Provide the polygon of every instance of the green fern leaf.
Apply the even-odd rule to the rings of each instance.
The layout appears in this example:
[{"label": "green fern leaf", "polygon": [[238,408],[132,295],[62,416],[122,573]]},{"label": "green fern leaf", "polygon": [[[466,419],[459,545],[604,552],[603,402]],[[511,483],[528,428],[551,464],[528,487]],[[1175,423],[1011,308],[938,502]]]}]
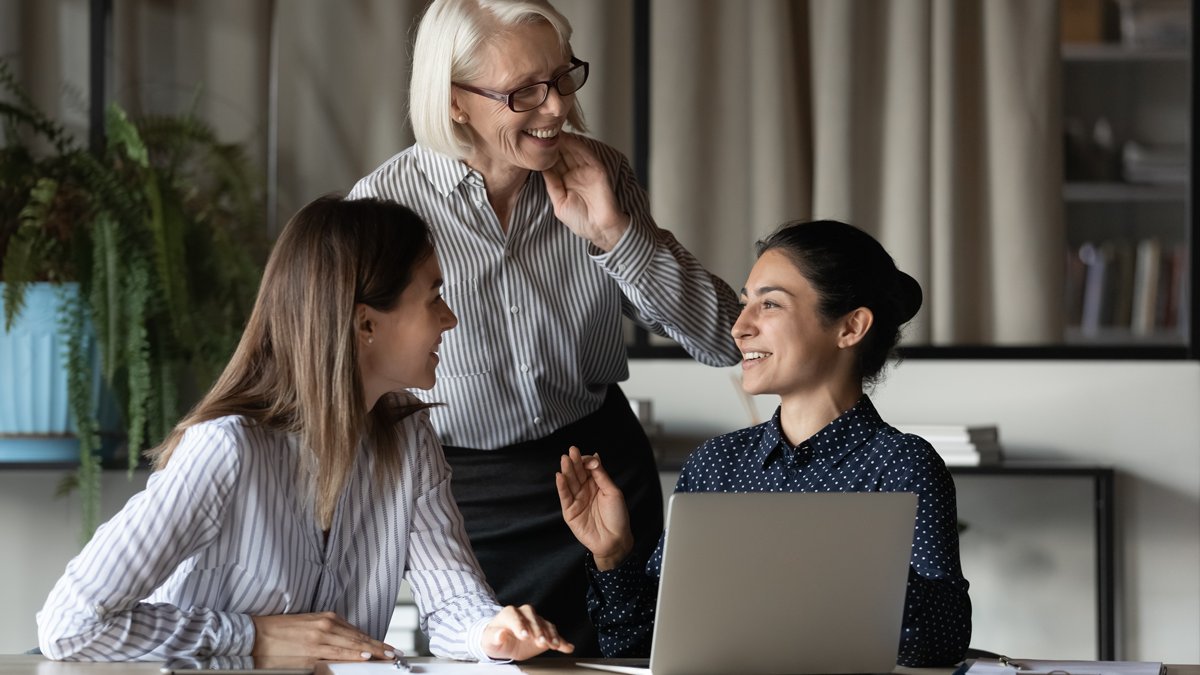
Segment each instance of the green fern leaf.
[{"label": "green fern leaf", "polygon": [[94,378],[93,361],[89,347],[88,317],[87,306],[82,294],[68,295],[65,289],[59,291],[60,310],[59,314],[60,328],[67,335],[66,354],[69,408],[79,442],[80,462],[77,477],[83,511],[83,542],[89,540],[98,523],[100,481],[99,460],[96,456],[100,444],[92,390]]},{"label": "green fern leaf", "polygon": [[118,152],[138,166],[144,168],[149,168],[149,154],[136,126],[130,121],[122,108],[115,104],[110,104],[106,110],[106,132],[110,150]]},{"label": "green fern leaf", "polygon": [[122,339],[122,310],[125,306],[121,289],[122,281],[123,258],[129,252],[121,251],[116,222],[108,213],[97,214],[93,227],[93,261],[91,285],[91,302],[99,344],[102,354],[105,381],[113,383],[117,371],[122,362],[120,347],[126,342]]},{"label": "green fern leaf", "polygon": [[130,270],[124,298],[127,305],[126,319],[127,323],[125,350],[128,398],[126,409],[126,423],[130,461],[134,466],[145,442],[149,401],[153,384],[151,380],[152,358],[146,327],[146,313],[149,296],[149,274],[144,265],[136,264]]}]

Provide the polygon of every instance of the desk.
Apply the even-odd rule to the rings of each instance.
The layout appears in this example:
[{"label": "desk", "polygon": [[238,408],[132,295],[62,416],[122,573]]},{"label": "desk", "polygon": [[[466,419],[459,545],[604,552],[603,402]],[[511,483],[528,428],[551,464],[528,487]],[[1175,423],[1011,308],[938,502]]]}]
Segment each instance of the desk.
[{"label": "desk", "polygon": [[[160,664],[151,662],[139,663],[72,663],[51,661],[39,656],[17,655],[0,655],[0,675],[115,675],[127,673],[131,675],[158,675]],[[518,665],[522,672],[532,675],[597,675],[600,671],[576,667],[572,658],[538,658]],[[898,667],[893,672],[899,675],[949,675],[952,669],[922,669]],[[1168,665],[1166,675],[1200,675],[1200,665]],[[415,664],[431,659],[412,659]]]},{"label": "desk", "polygon": [[949,467],[953,475],[1029,477],[1080,477],[1090,479],[1093,485],[1094,509],[1096,584],[1096,603],[1097,611],[1096,624],[1098,659],[1114,661],[1116,650],[1115,567],[1114,523],[1115,519],[1114,486],[1114,470],[1106,467],[1006,463],[998,466],[959,466]]}]

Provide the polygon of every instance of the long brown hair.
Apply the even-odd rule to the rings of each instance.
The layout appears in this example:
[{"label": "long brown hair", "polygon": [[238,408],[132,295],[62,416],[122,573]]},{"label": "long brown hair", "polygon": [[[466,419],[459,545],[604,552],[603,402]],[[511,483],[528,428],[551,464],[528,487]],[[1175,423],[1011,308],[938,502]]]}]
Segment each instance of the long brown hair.
[{"label": "long brown hair", "polygon": [[403,205],[374,199],[351,200],[324,196],[303,207],[283,229],[269,257],[254,308],[236,350],[217,382],[160,446],[147,452],[156,469],[165,467],[187,428],[195,424],[229,415],[240,415],[259,425],[297,435],[306,464],[307,489],[317,522],[327,529],[365,431],[378,461],[381,479],[400,470],[400,458],[394,424],[426,406],[393,393],[382,397],[371,412],[366,410],[358,360],[358,340],[353,316],[358,302],[384,312],[395,308],[417,265],[434,251],[429,229],[419,216]]}]

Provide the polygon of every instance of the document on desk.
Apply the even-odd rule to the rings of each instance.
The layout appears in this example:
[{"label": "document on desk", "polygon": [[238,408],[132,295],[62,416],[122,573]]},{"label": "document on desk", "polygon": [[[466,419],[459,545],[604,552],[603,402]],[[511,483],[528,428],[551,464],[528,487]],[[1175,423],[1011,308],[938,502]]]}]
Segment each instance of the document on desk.
[{"label": "document on desk", "polygon": [[1009,659],[1002,660],[986,659],[977,659],[966,671],[966,675],[1162,675],[1165,671],[1162,662],[1136,661],[1108,661]]},{"label": "document on desk", "polygon": [[[443,661],[444,662],[415,662],[411,664],[409,672],[433,675],[518,675],[522,672],[517,666],[510,664],[497,664]],[[373,661],[369,662],[329,663],[328,668],[331,675],[395,675],[400,672],[391,662]]]}]

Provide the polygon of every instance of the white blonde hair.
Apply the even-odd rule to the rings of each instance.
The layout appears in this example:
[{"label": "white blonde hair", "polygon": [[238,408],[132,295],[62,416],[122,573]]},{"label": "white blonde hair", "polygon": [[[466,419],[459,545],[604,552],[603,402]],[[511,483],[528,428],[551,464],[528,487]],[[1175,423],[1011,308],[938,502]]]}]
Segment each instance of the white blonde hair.
[{"label": "white blonde hair", "polygon": [[[433,0],[420,21],[414,44],[409,97],[409,114],[415,138],[423,146],[458,159],[465,159],[474,149],[470,133],[451,119],[451,82],[474,80],[482,71],[481,52],[490,39],[517,25],[544,21],[556,31],[561,47],[569,54],[572,29],[567,19],[545,0]],[[567,123],[577,132],[587,132],[586,124],[580,106],[575,102],[567,116]]]}]

